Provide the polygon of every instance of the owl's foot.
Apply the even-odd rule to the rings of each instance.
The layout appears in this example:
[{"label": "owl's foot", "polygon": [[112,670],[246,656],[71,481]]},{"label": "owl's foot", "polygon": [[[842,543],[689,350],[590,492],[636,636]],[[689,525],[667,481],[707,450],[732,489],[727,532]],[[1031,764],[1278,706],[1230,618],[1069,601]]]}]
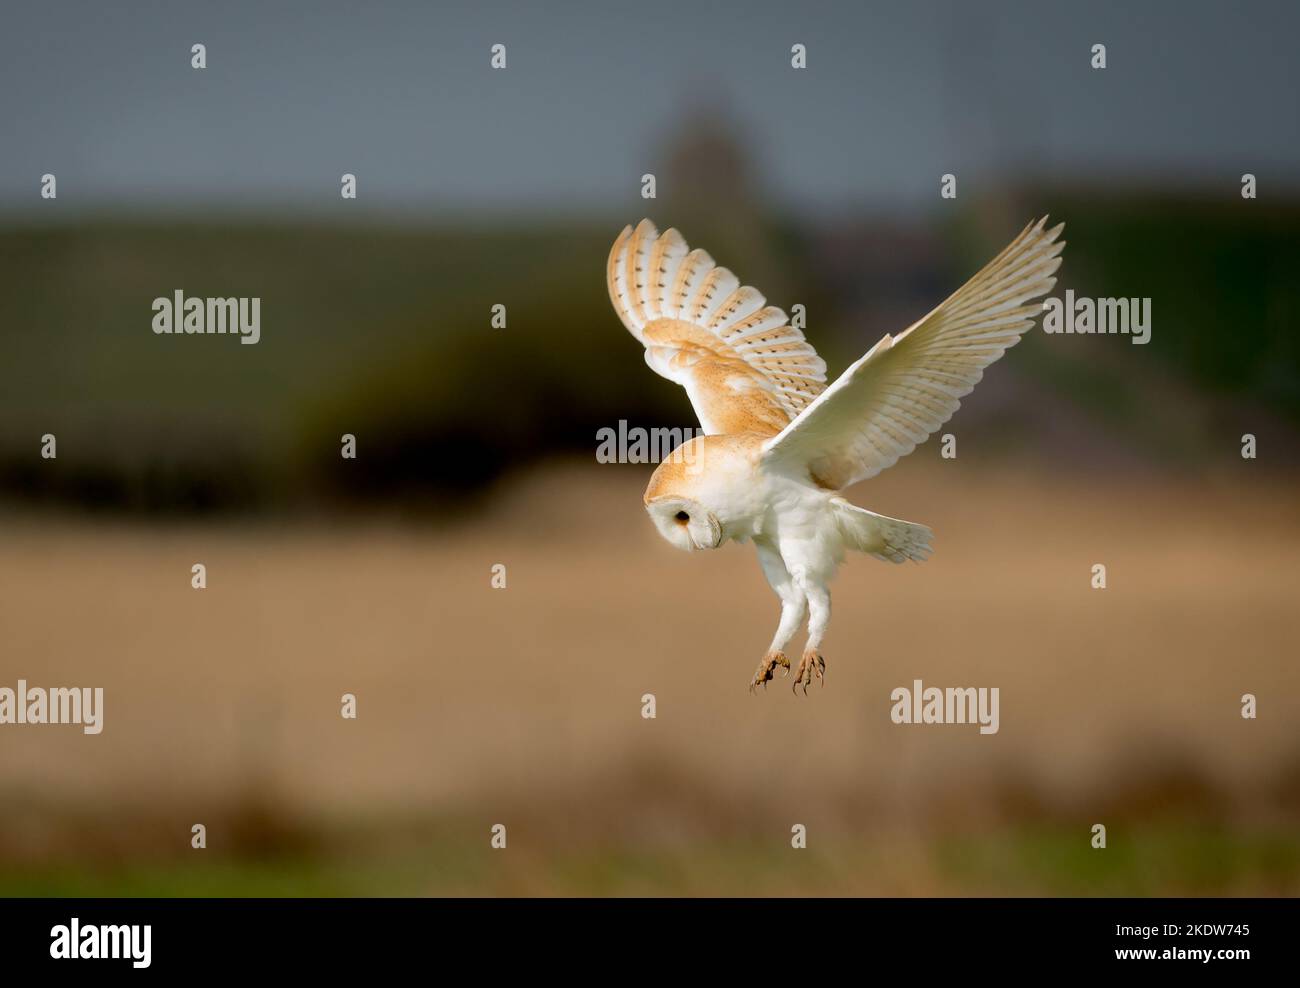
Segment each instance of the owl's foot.
[{"label": "owl's foot", "polygon": [[800,685],[804,687],[805,696],[809,686],[814,679],[820,680],[824,688],[825,682],[825,661],[817,649],[811,648],[804,651],[791,688],[797,693]]},{"label": "owl's foot", "polygon": [[755,692],[760,685],[765,687],[767,682],[772,680],[777,666],[783,667],[783,676],[788,676],[791,664],[782,651],[772,651],[767,653],[759,664],[754,678],[750,685],[750,691]]}]

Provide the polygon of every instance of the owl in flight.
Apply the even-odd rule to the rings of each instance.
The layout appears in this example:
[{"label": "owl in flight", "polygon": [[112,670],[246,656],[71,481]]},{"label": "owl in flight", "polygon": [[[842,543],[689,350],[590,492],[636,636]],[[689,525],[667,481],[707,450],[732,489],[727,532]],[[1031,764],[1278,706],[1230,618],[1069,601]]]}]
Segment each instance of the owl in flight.
[{"label": "owl in flight", "polygon": [[623,230],[612,247],[607,266],[608,292],[620,319],[645,348],[645,362],[658,374],[684,387],[705,433],[684,443],[657,467],[644,494],[645,508],[663,538],[683,550],[715,549],[728,540],[754,543],[762,570],[782,605],[778,629],[751,682],[751,690],[771,680],[778,665],[790,673],[784,650],[808,612],[808,637],[792,687],[824,681],[825,662],[819,650],[831,615],[828,584],[849,548],[895,563],[928,557],[932,532],[924,525],[880,515],[849,503],[839,491],[891,466],[947,422],[990,365],[1031,328],[1037,300],[1052,289],[1064,242],[1056,240],[1064,224],[1045,230],[1046,217],[1030,225],[966,284],[926,316],[896,336],[886,335],[828,387],[823,360],[780,310],[700,249],[691,250],[675,228],[660,234],[649,220]]}]

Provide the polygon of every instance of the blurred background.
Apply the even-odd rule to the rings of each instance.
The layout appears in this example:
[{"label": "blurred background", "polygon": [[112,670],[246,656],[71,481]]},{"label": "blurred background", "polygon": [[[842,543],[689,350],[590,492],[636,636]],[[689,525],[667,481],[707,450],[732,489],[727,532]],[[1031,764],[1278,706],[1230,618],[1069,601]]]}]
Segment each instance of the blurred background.
[{"label": "blurred background", "polygon": [[[0,18],[0,686],[103,686],[106,728],[0,726],[0,894],[357,895],[495,894],[1292,895],[1300,891],[1300,676],[1296,675],[1299,423],[1300,126],[1294,4],[849,3],[99,4],[19,1]],[[993,369],[950,424],[959,456],[943,461],[934,441],[848,495],[857,503],[932,526],[937,553],[922,567],[851,558],[835,583],[826,688],[797,701],[781,683],[756,698],[745,689],[780,611],[748,547],[687,557],[658,539],[639,501],[652,467],[595,462],[599,428],[696,426],[684,392],[652,374],[606,300],[604,257],[621,227],[645,215],[682,233],[786,310],[799,303],[831,374],[928,311],[1041,213],[1068,223],[1059,293],[1152,298],[1152,340],[1033,333]],[[889,693],[913,682],[1001,689],[1001,732],[891,724]],[[262,341],[153,335],[151,301],[180,289],[190,296],[261,296]],[[1258,696],[1258,720],[1240,717],[1242,694]],[[357,175],[358,199],[339,197],[342,174]],[[488,847],[496,823],[508,827],[508,851]],[[343,693],[357,695],[358,719],[339,717]],[[208,589],[190,588],[193,563],[207,565]],[[939,198],[942,174],[957,176],[957,199]],[[790,849],[793,825],[808,827],[808,850]],[[208,849],[190,849],[193,824],[207,826]],[[357,436],[357,459],[339,457],[342,434]],[[1108,566],[1108,589],[1089,587],[1096,562]],[[57,200],[39,196],[44,173],[57,175]],[[41,459],[44,433],[57,435],[58,459]],[[642,174],[656,174],[657,199],[641,199]],[[507,45],[507,69],[488,68],[496,43]],[[1241,198],[1242,174],[1256,175],[1258,199]],[[794,43],[807,45],[807,69],[790,67]]]}]

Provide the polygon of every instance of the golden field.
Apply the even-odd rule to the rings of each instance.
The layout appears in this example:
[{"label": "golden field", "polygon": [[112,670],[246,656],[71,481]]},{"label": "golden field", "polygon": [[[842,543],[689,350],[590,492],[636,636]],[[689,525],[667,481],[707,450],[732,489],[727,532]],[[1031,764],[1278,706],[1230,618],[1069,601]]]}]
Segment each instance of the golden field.
[{"label": "golden field", "polygon": [[[0,568],[1,685],[104,686],[105,731],[90,738],[74,726],[0,727],[0,893],[309,894],[1295,894],[1300,891],[1300,678],[1294,658],[1300,623],[1295,577],[1300,515],[1289,477],[1118,477],[1009,473],[922,460],[919,455],[849,495],[871,509],[927,523],[936,531],[936,555],[923,566],[852,557],[835,583],[826,686],[803,699],[779,682],[758,696],[746,688],[780,610],[748,546],[688,556],[661,543],[639,504],[649,467],[562,464],[508,480],[477,510],[449,520],[327,515],[283,523],[143,525],[48,514],[7,514]],[[1000,687],[1001,731],[982,737],[974,726],[902,726],[891,723],[889,691],[920,678],[926,685]],[[190,589],[192,563],[208,565],[208,590]],[[191,824],[208,826],[208,849],[189,848]],[[489,849],[490,826],[507,826],[507,850]],[[1108,566],[1108,589],[1090,589],[1091,566]],[[507,565],[508,589],[490,588],[492,564]],[[808,850],[789,847],[794,823],[808,827]],[[358,719],[340,718],[340,697],[356,694]],[[1258,719],[1242,719],[1240,697],[1258,696]],[[1089,847],[1093,824],[1107,825],[1107,849]],[[644,693],[655,694],[657,718],[641,718]]]}]

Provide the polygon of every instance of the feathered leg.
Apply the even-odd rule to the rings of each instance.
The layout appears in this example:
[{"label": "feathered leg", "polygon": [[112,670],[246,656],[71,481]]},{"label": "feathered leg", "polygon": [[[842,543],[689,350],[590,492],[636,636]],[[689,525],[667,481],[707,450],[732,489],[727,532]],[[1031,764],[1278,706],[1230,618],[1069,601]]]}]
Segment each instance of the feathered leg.
[{"label": "feathered leg", "polygon": [[763,571],[769,583],[782,601],[782,610],[778,629],[766,654],[760,663],[750,686],[752,692],[760,685],[764,685],[773,678],[777,666],[782,666],[787,676],[791,665],[783,651],[803,620],[805,609],[805,596],[795,583],[775,547],[755,540],[755,544]]},{"label": "feathered leg", "polygon": [[808,686],[816,679],[825,684],[825,661],[819,650],[830,618],[830,594],[826,584],[806,573],[802,567],[794,567],[793,578],[796,586],[807,601],[809,615],[808,628],[808,637],[792,687],[795,691],[802,685],[806,696]]}]

